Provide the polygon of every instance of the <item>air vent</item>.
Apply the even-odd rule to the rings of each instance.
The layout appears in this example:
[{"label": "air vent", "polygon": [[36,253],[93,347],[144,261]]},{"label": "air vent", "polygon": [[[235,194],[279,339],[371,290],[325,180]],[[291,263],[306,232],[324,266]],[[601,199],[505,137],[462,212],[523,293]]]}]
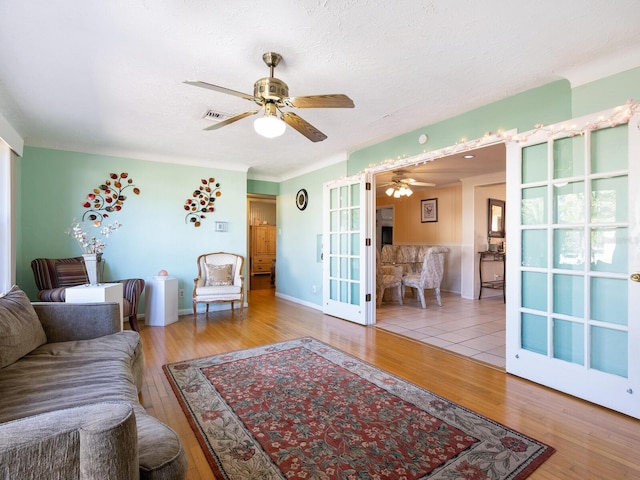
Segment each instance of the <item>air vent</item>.
[{"label": "air vent", "polygon": [[233,115],[226,113],[209,109],[203,114],[202,118],[209,121],[220,122],[225,120],[229,118]]}]

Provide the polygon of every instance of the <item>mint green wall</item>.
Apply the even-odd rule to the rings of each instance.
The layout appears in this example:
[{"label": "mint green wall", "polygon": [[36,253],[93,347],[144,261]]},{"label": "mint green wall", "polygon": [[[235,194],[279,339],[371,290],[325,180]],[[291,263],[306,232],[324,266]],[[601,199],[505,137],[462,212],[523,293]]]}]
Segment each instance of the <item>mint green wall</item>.
[{"label": "mint green wall", "polygon": [[[298,299],[302,302],[317,305],[322,305],[322,263],[317,261],[317,236],[322,234],[322,210],[323,184],[327,182],[346,175],[346,163],[341,162],[281,183],[280,194],[277,199],[277,265],[276,288],[278,293]],[[308,208],[300,212],[295,203],[296,193],[302,188],[306,189],[309,196]]]},{"label": "mint green wall", "polygon": [[247,179],[247,193],[252,194],[274,195],[278,195],[279,191],[279,184],[274,182],[263,181]]},{"label": "mint green wall", "polygon": [[[17,281],[32,299],[36,299],[36,290],[29,262],[36,257],[60,258],[81,255],[81,248],[65,232],[75,218],[80,219],[85,210],[81,205],[87,194],[106,181],[110,173],[126,172],[141,191],[140,195],[129,194],[121,211],[110,215],[106,223],[118,220],[123,226],[106,240],[107,246],[103,255],[106,261],[105,279],[136,278],[146,279],[164,268],[179,281],[179,288],[185,290],[185,298],[180,301],[179,309],[190,309],[193,280],[197,273],[196,259],[199,254],[218,251],[229,251],[246,256],[246,174],[242,172],[177,165],[122,158],[26,147],[23,158],[18,159],[20,172],[20,216],[18,228]],[[215,202],[216,211],[208,215],[199,229],[185,223],[184,202],[200,184],[201,179],[213,177],[221,183],[222,194]],[[215,220],[228,222],[228,232],[214,232]]]},{"label": "mint green wall", "polygon": [[[372,164],[378,164],[388,159],[394,159],[404,156],[410,157],[421,153],[454,145],[464,138],[468,140],[480,138],[487,132],[495,133],[501,130],[508,130],[516,128],[520,131],[532,130],[536,123],[548,124],[571,118],[571,95],[569,81],[562,80],[518,94],[445,120],[416,130],[352,153],[349,158],[348,165],[349,175],[357,174]],[[418,136],[425,132],[429,137],[428,144],[419,145]]]},{"label": "mint green wall", "polygon": [[624,104],[629,99],[640,100],[640,67],[619,74],[579,86],[573,89],[573,117],[579,117],[587,114],[594,113]]}]

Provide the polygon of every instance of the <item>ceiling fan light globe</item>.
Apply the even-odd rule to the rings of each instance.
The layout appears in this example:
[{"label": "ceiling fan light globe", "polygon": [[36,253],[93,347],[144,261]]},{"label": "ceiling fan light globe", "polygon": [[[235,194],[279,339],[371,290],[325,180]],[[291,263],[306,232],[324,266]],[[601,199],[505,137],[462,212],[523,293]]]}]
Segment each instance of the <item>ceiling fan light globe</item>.
[{"label": "ceiling fan light globe", "polygon": [[406,188],[405,193],[406,196],[408,197],[412,195],[413,193],[413,192],[410,188]]},{"label": "ceiling fan light globe", "polygon": [[400,198],[401,194],[399,190],[396,190],[393,195],[394,198]]},{"label": "ceiling fan light globe", "polygon": [[265,115],[258,118],[254,122],[254,128],[257,133],[267,138],[274,138],[283,135],[286,129],[286,124],[275,115]]},{"label": "ceiling fan light globe", "polygon": [[392,196],[395,190],[393,187],[389,187],[385,192],[387,196]]}]

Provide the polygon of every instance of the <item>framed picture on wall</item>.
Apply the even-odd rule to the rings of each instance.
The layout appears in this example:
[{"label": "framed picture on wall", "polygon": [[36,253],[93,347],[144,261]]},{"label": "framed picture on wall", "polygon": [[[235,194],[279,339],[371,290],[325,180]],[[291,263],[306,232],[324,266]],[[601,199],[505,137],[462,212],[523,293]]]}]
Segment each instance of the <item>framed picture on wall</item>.
[{"label": "framed picture on wall", "polygon": [[430,222],[438,222],[437,207],[437,197],[432,199],[427,199],[421,200],[421,223]]}]

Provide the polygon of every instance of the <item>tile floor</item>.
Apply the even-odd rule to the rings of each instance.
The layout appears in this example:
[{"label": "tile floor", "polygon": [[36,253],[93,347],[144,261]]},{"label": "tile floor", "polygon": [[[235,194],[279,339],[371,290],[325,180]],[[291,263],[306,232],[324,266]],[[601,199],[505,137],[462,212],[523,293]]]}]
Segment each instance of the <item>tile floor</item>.
[{"label": "tile floor", "polygon": [[462,299],[459,294],[442,293],[442,307],[438,306],[432,291],[425,291],[427,308],[422,310],[419,300],[407,292],[403,307],[396,301],[384,301],[377,311],[377,327],[461,354],[501,368],[505,367],[505,307],[502,296],[488,297],[478,300]]}]

